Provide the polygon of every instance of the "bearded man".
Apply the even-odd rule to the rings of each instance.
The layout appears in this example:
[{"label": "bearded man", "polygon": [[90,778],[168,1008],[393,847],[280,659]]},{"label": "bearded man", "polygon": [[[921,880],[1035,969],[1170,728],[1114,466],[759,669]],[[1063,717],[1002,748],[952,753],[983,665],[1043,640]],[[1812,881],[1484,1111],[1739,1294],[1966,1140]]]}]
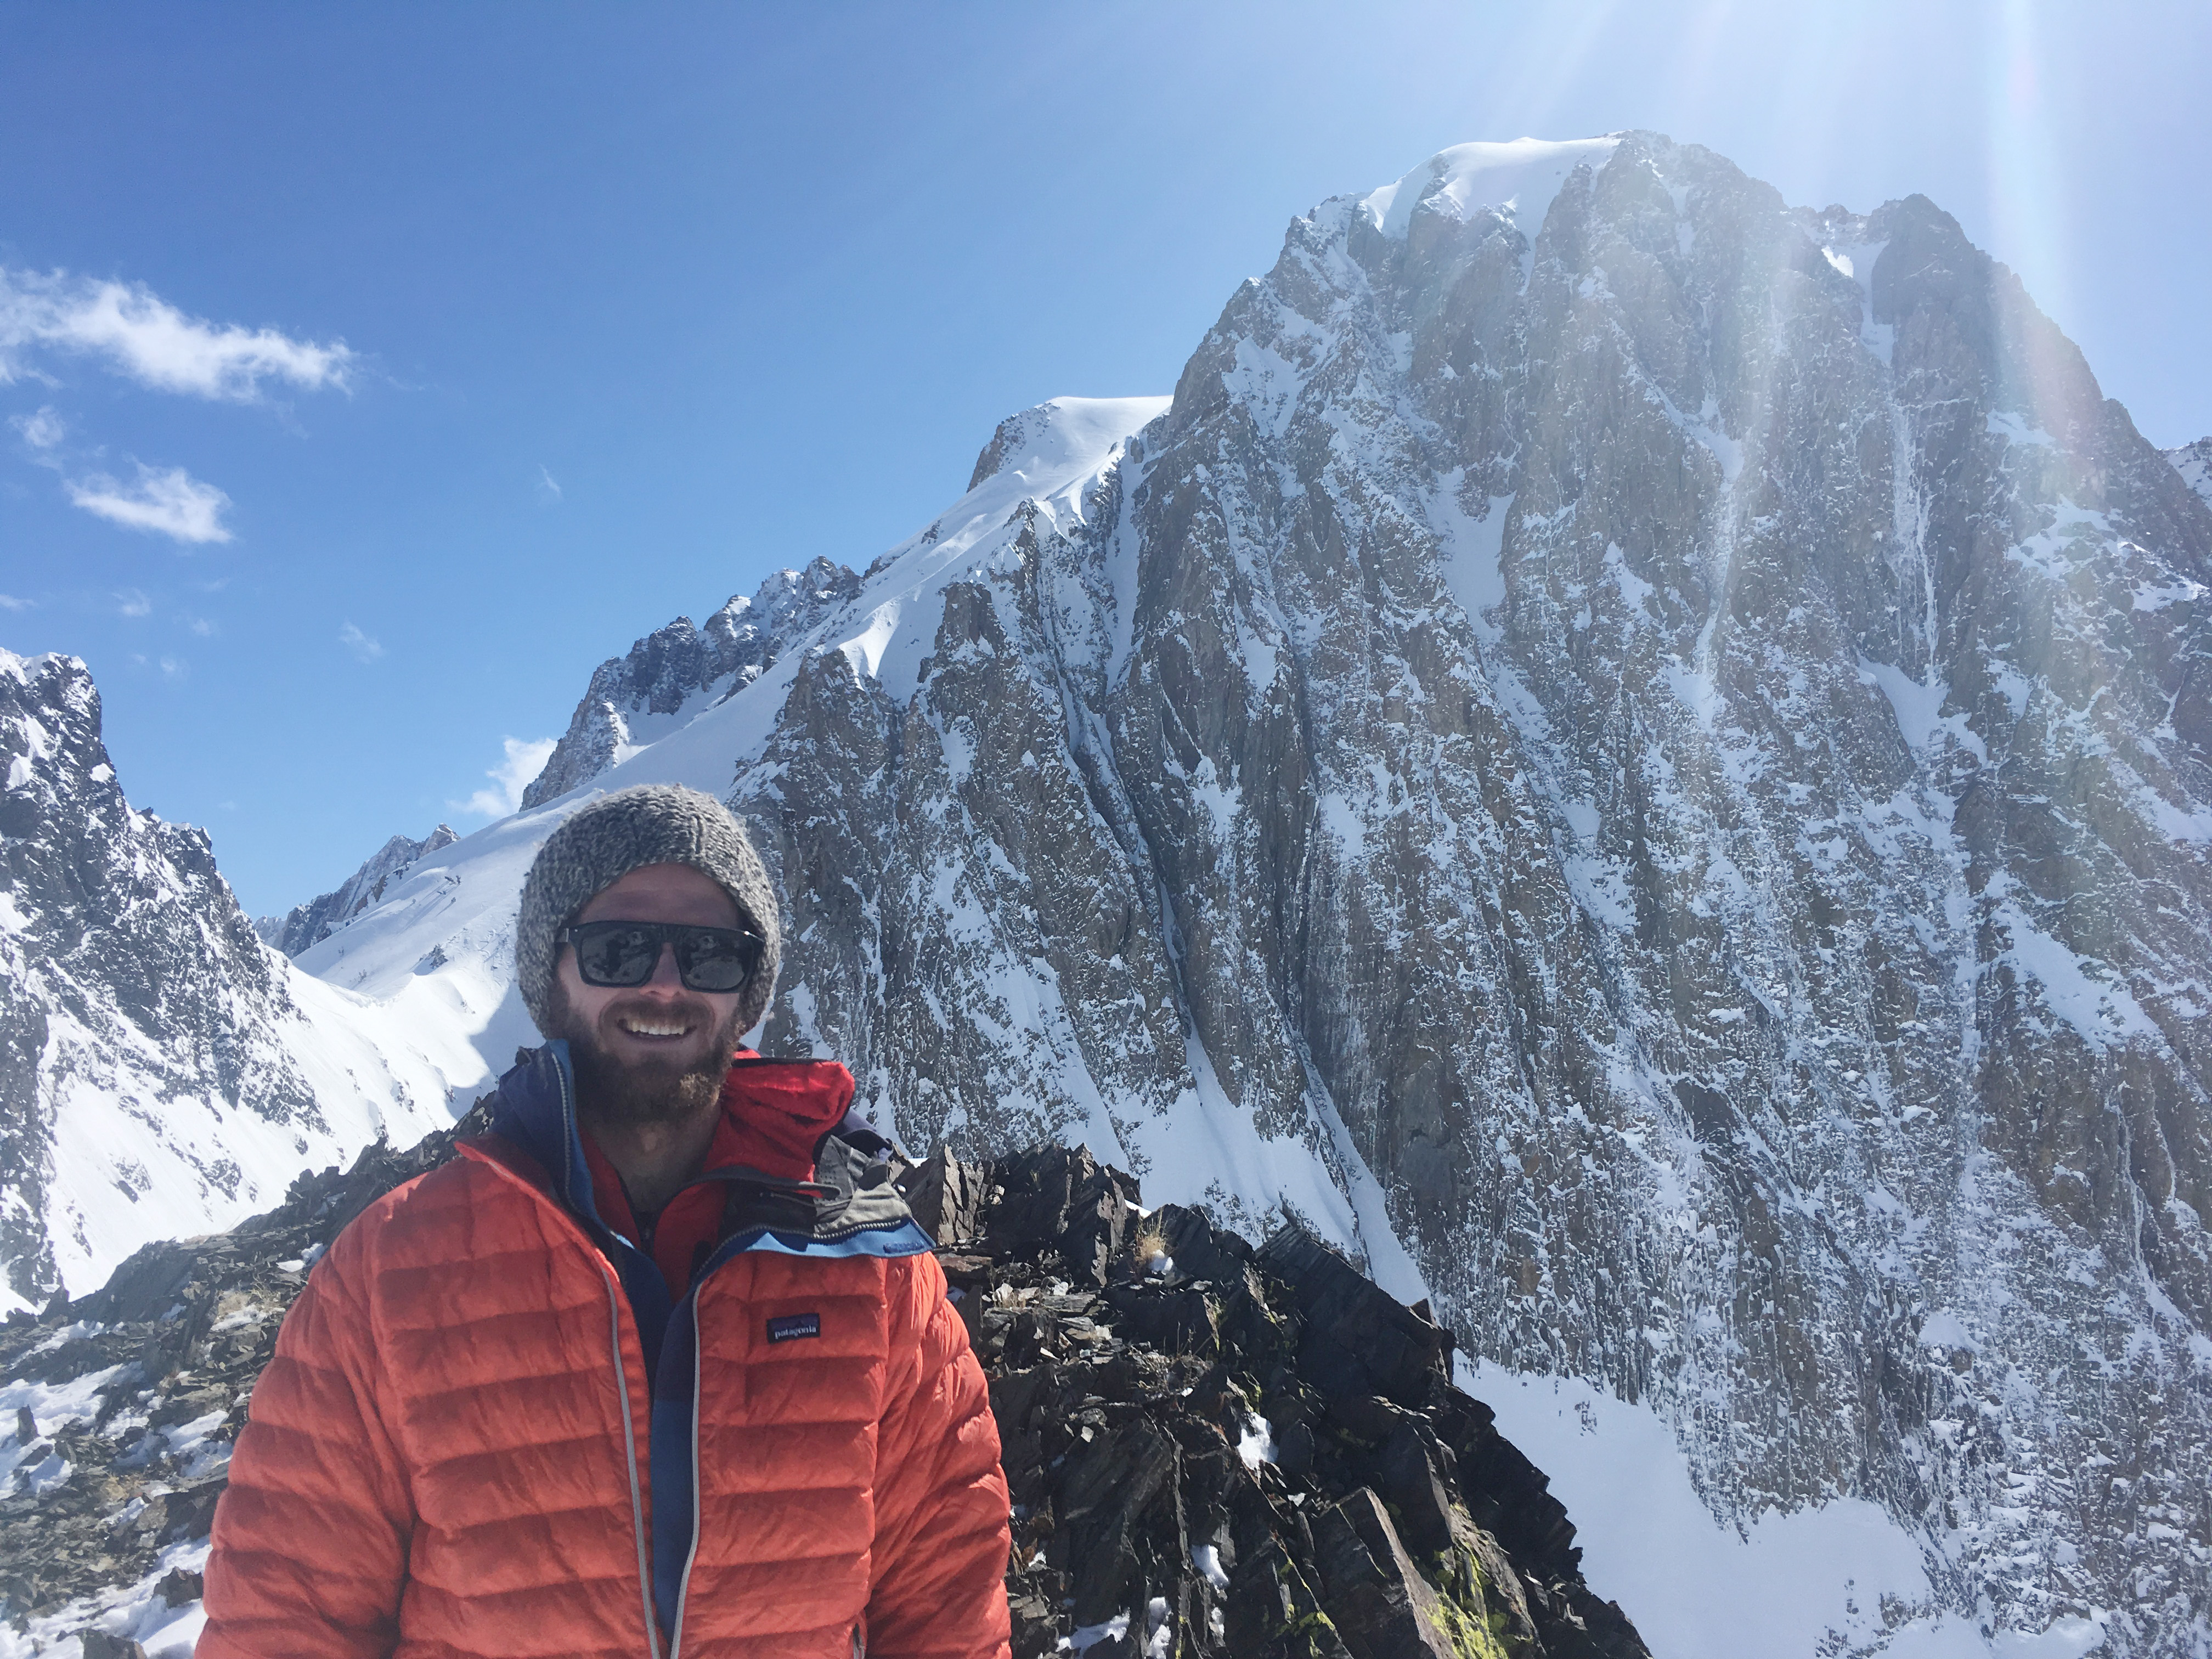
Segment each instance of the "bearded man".
[{"label": "bearded man", "polygon": [[547,1043],[500,1080],[489,1133],[363,1212],[315,1266],[253,1395],[214,1528],[199,1656],[1005,1656],[1009,1504],[986,1386],[933,1255],[878,1157],[888,1146],[848,1115],[854,1083],[836,1061],[769,1060],[739,1046],[767,1008],[779,959],[778,913],[767,877],[738,822],[709,796],[649,785],[609,794],[574,811],[545,842],[526,878],[516,927],[517,984]]}]

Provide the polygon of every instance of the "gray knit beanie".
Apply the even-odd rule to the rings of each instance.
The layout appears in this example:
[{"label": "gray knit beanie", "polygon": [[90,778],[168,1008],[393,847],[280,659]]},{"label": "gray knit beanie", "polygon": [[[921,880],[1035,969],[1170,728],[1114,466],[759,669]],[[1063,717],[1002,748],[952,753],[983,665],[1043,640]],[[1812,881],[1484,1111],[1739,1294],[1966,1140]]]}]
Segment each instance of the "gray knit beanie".
[{"label": "gray knit beanie", "polygon": [[516,927],[516,978],[527,1010],[541,1032],[550,1033],[554,970],[560,948],[559,935],[587,902],[633,869],[661,863],[690,865],[719,883],[767,942],[761,969],[745,988],[738,1030],[751,1030],[769,1003],[780,958],[779,910],[765,871],[738,821],[713,797],[678,785],[640,785],[613,792],[574,812],[544,843],[525,880]]}]

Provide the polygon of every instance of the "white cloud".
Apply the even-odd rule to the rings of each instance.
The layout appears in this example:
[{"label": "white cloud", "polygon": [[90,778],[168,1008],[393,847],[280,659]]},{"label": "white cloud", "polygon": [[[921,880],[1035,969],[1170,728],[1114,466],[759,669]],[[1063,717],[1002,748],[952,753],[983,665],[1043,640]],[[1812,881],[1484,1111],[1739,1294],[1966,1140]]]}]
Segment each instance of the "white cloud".
[{"label": "white cloud", "polygon": [[43,405],[32,415],[11,416],[9,423],[33,450],[43,452],[55,448],[67,434],[66,423],[51,405]]},{"label": "white cloud", "polygon": [[128,617],[142,617],[150,614],[152,607],[148,597],[143,592],[134,588],[118,592],[115,595],[122,616]]},{"label": "white cloud", "polygon": [[211,637],[216,631],[216,625],[208,618],[195,618],[186,619],[185,626],[196,635],[202,637]]},{"label": "white cloud", "polygon": [[380,641],[367,634],[349,619],[343,625],[337,638],[361,662],[366,664],[380,659],[386,652]]},{"label": "white cloud", "polygon": [[539,478],[538,488],[540,497],[550,504],[558,502],[562,499],[563,492],[561,486],[541,462],[539,468]]},{"label": "white cloud", "polygon": [[99,356],[115,371],[153,389],[235,401],[258,401],[264,381],[286,382],[307,390],[346,386],[358,359],[343,343],[321,343],[295,339],[273,329],[216,325],[189,317],[141,284],[80,278],[61,271],[42,274],[0,269],[0,384],[33,372],[23,359],[38,347]]},{"label": "white cloud", "polygon": [[485,774],[496,787],[478,789],[465,801],[447,803],[455,811],[495,818],[507,817],[520,809],[522,793],[543,769],[556,744],[552,738],[529,741],[504,738],[504,760]]},{"label": "white cloud", "polygon": [[156,471],[135,462],[137,477],[127,485],[104,473],[64,482],[68,494],[76,506],[127,527],[161,533],[186,543],[227,543],[233,538],[220,519],[231,502],[222,489],[192,478],[181,466]]},{"label": "white cloud", "polygon": [[10,594],[0,593],[0,610],[9,611],[20,611],[32,607],[35,602]]}]

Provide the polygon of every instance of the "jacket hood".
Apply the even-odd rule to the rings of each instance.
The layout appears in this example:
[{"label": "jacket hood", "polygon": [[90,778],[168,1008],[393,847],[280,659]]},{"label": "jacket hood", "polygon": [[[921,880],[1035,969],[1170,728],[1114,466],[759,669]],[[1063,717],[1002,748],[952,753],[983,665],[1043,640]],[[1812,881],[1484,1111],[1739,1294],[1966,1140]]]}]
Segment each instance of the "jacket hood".
[{"label": "jacket hood", "polygon": [[[735,1149],[736,1161],[703,1170],[699,1178],[721,1180],[731,1187],[730,1214],[717,1256],[736,1249],[763,1248],[799,1254],[906,1255],[931,1249],[879,1155],[890,1145],[864,1128],[843,1127],[856,1088],[849,1070],[836,1061],[781,1060],[747,1054],[734,1060],[725,1079],[720,1103],[738,1132],[720,1144]],[[604,1248],[629,1248],[599,1213],[577,1112],[574,1076],[568,1042],[557,1038],[522,1056],[497,1085],[489,1133],[468,1149],[516,1170],[582,1219]]]}]

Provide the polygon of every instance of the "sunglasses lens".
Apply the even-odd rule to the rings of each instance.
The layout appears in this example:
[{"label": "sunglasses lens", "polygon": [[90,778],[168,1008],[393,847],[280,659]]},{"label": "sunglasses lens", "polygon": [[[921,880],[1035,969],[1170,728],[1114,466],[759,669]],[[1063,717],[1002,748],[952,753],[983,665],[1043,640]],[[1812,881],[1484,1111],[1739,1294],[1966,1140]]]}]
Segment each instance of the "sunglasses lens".
[{"label": "sunglasses lens", "polygon": [[661,945],[657,930],[616,924],[597,924],[574,930],[579,975],[586,984],[600,987],[632,987],[643,983],[652,975]]},{"label": "sunglasses lens", "polygon": [[603,988],[632,988],[647,982],[653,974],[664,940],[673,944],[677,967],[683,983],[694,991],[726,994],[741,989],[757,969],[764,950],[763,941],[752,933],[727,929],[651,923],[599,922],[575,926],[568,933],[575,948],[578,972],[586,984]]},{"label": "sunglasses lens", "polygon": [[751,936],[724,929],[697,928],[684,930],[677,943],[677,963],[684,982],[692,989],[714,993],[738,991],[750,979],[759,957],[759,944]]}]

